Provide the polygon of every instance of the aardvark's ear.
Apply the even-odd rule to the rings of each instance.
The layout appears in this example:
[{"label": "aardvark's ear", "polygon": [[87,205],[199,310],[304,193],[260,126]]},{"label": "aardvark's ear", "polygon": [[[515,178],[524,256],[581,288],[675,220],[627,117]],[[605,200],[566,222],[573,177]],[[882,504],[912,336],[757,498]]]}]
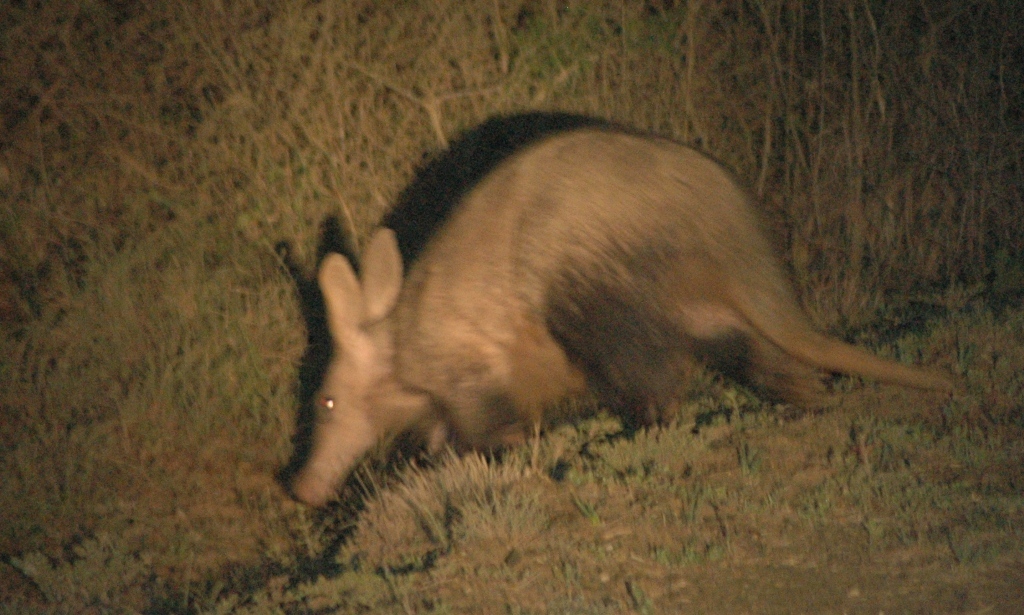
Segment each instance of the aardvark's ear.
[{"label": "aardvark's ear", "polygon": [[396,304],[402,285],[403,268],[397,240],[394,232],[387,228],[380,228],[372,236],[362,255],[363,268],[362,273],[362,284],[364,308],[363,317],[363,325],[378,321],[386,317]]},{"label": "aardvark's ear", "polygon": [[331,253],[326,256],[321,264],[318,276],[318,282],[324,299],[327,315],[328,326],[332,337],[336,343],[346,337],[346,333],[358,327],[363,319],[364,303],[362,290],[358,279],[348,259],[336,253]]}]

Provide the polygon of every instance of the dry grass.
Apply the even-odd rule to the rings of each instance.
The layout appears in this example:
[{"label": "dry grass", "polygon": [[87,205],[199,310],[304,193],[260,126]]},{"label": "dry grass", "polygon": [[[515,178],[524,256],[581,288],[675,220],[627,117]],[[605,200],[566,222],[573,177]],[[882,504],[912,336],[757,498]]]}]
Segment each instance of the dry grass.
[{"label": "dry grass", "polygon": [[[255,3],[177,2],[153,9],[130,3],[12,2],[0,8],[0,463],[1,591],[40,609],[253,610],[285,603],[298,612],[317,594],[329,605],[403,612],[462,611],[482,602],[447,586],[458,575],[502,588],[507,612],[647,610],[673,606],[701,577],[761,565],[788,549],[804,555],[849,534],[884,567],[906,552],[923,587],[948,587],[930,567],[955,563],[965,579],[1019,551],[1020,314],[999,311],[1024,290],[1022,180],[1021,7],[997,0],[922,2],[596,2],[572,1]],[[603,443],[600,422],[566,427],[544,440],[541,466],[514,458],[497,467],[472,458],[441,463],[435,474],[371,472],[368,511],[312,513],[289,503],[274,478],[291,454],[297,401],[296,376],[307,341],[293,284],[273,246],[286,239],[301,265],[311,271],[322,220],[333,214],[360,237],[379,219],[425,154],[490,114],[524,109],[560,109],[594,114],[696,144],[730,165],[763,201],[810,314],[821,326],[875,345],[899,339],[887,352],[952,368],[965,382],[964,394],[948,404],[856,389],[841,402],[873,419],[837,414],[773,426],[762,412],[694,439],[685,428],[631,442]],[[742,393],[730,392],[682,407],[684,421],[707,420],[759,406]],[[961,316],[937,323],[932,337],[881,337],[942,312]],[[390,545],[376,537],[401,531],[408,541]],[[428,605],[413,598],[425,590],[438,598]],[[441,533],[416,537],[417,522]],[[922,475],[939,491],[924,493]]]}]

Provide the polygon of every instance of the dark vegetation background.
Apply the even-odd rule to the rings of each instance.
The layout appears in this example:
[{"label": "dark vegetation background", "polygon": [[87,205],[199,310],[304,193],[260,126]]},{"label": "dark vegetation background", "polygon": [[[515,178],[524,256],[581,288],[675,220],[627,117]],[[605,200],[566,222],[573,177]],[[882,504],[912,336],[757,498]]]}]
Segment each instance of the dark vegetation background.
[{"label": "dark vegetation background", "polygon": [[[1020,427],[1021,381],[970,385],[970,374],[1011,378],[1017,364],[1019,303],[1024,287],[1024,217],[1021,204],[1024,107],[1024,6],[1011,0],[663,1],[496,1],[134,2],[10,1],[0,6],[0,549],[0,591],[38,608],[195,610],[254,605],[253,590],[280,597],[327,566],[352,515],[308,512],[289,502],[274,477],[293,452],[299,364],[308,342],[295,285],[274,245],[287,240],[298,267],[312,275],[322,221],[336,215],[345,231],[361,237],[381,219],[417,167],[459,132],[499,112],[558,110],[591,114],[693,144],[731,166],[761,200],[812,320],[832,333],[873,345],[942,318],[937,340],[896,355],[939,365],[968,380],[964,414],[1002,416],[994,425]],[[408,603],[420,577],[391,575],[397,564],[368,568],[370,589],[355,586],[333,594],[372,596],[347,606],[427,613],[458,602]],[[998,432],[998,441],[968,439],[1010,466],[1021,459],[1014,431]],[[616,599],[636,610],[660,602],[627,584]],[[1000,484],[1011,494],[1022,490],[1019,477]],[[996,518],[1019,518],[1013,505]]]}]

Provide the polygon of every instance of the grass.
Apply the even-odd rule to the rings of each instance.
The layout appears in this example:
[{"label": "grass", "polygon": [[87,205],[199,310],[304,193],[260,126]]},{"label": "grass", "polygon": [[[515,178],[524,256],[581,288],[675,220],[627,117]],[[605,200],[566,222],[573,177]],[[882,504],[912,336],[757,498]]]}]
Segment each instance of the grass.
[{"label": "grass", "polygon": [[[1011,35],[1021,9],[1007,2],[843,3],[621,3],[505,1],[473,5],[445,0],[380,8],[377,2],[173,4],[163,7],[67,2],[4,4],[0,57],[0,447],[0,612],[560,612],[741,612],[913,610],[933,600],[941,609],[1010,612],[1020,597],[1024,328],[1022,268],[1020,42]],[[308,345],[324,342],[307,324],[279,241],[308,276],[328,215],[361,238],[375,224],[427,153],[491,114],[524,109],[557,109],[595,114],[697,145],[731,166],[762,202],[808,312],[819,326],[902,361],[935,364],[956,374],[959,392],[948,400],[840,378],[834,407],[813,417],[774,407],[709,375],[699,375],[664,427],[627,438],[597,408],[581,420],[552,425],[541,439],[496,461],[475,455],[395,464],[375,455],[336,507],[314,512],[289,501],[277,478],[294,453],[298,412],[317,366]]]},{"label": "grass", "polygon": [[[919,604],[944,592],[949,569],[973,579],[1019,557],[1022,535],[1017,531],[1024,508],[1019,486],[1019,426],[994,429],[992,420],[1011,425],[1016,409],[988,405],[988,417],[965,413],[954,428],[943,425],[941,408],[957,404],[981,406],[970,394],[948,400],[877,388],[857,388],[846,395],[845,410],[781,421],[759,407],[694,431],[694,421],[640,433],[630,440],[616,435],[616,423],[600,416],[550,430],[539,445],[510,451],[501,463],[478,455],[441,458],[429,468],[407,470],[371,491],[342,544],[310,512],[296,508],[285,525],[298,535],[304,526],[307,538],[277,554],[265,553],[256,570],[278,570],[248,588],[237,578],[218,583],[192,581],[187,594],[166,598],[174,610],[221,613],[322,610],[401,612],[608,612],[667,608],[685,597],[715,610],[728,610],[693,595],[691,580],[711,570],[755,566],[785,585],[790,577],[772,570],[827,566],[837,583],[855,583],[878,604]],[[63,562],[34,552],[11,560],[52,605],[106,605],[129,596],[154,565],[151,552],[116,534],[83,541]],[[861,575],[894,568],[919,574],[923,593],[913,602],[885,602],[885,582],[862,583]],[[950,328],[984,337],[997,327],[1007,348],[1019,343],[1020,329],[983,316],[948,321],[931,335],[933,345]],[[1006,588],[990,594],[976,590],[973,604],[998,607]],[[744,470],[744,446],[762,460],[756,474]],[[701,591],[718,601],[731,590],[705,581]],[[891,415],[858,414],[856,408],[887,408]],[[968,463],[955,453],[967,448],[977,451]]]}]

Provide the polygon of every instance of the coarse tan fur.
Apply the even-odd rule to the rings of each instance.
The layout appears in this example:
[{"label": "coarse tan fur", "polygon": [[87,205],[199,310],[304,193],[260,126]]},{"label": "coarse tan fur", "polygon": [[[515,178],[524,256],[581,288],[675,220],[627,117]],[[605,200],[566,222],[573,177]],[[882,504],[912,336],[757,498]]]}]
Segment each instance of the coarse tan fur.
[{"label": "coarse tan fur", "polygon": [[382,435],[419,425],[434,443],[447,439],[458,448],[489,448],[519,441],[540,420],[543,409],[560,398],[590,390],[634,425],[649,425],[656,409],[678,395],[693,364],[708,364],[756,386],[776,398],[805,406],[817,403],[822,393],[818,370],[849,373],[912,387],[948,390],[951,382],[940,374],[886,360],[815,331],[797,305],[793,290],[772,250],[750,198],[722,166],[697,151],[674,142],[602,126],[582,126],[538,140],[502,161],[463,196],[403,277],[398,245],[391,230],[377,230],[364,253],[361,278],[340,255],[326,259],[319,274],[336,351],[321,394],[328,409],[317,427],[310,460],[292,485],[298,499],[316,505],[326,502],[355,463]]}]

